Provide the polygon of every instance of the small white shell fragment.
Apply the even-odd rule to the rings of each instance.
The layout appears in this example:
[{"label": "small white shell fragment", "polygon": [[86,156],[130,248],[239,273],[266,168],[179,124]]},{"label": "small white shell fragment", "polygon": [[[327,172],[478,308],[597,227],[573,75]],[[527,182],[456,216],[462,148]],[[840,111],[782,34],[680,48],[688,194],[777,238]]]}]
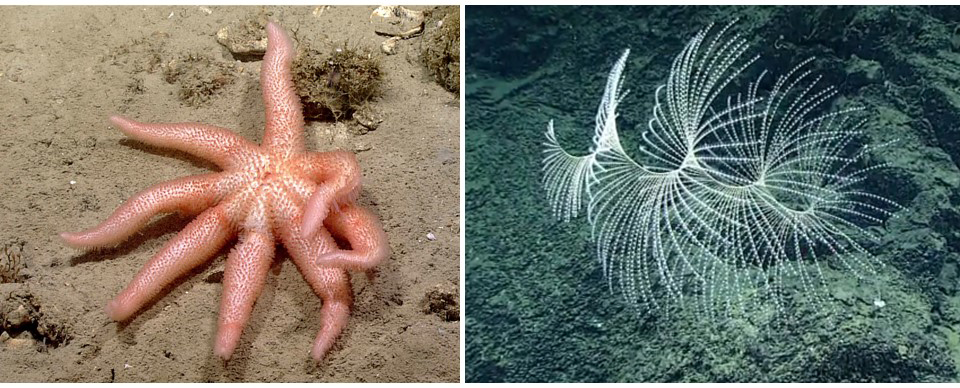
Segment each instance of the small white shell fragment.
[{"label": "small white shell fragment", "polygon": [[396,54],[397,50],[397,43],[402,39],[399,37],[391,37],[383,42],[381,45],[381,50],[384,54],[391,55]]},{"label": "small white shell fragment", "polygon": [[332,6],[327,5],[325,6],[321,6],[315,7],[312,13],[315,17],[321,17],[324,12],[325,11],[331,7]]},{"label": "small white shell fragment", "polygon": [[428,240],[432,241],[436,240],[436,237],[434,233],[430,232],[426,236]]},{"label": "small white shell fragment", "polygon": [[392,6],[384,5],[377,8],[372,12],[370,17],[376,16],[384,18],[390,17],[394,12],[394,10],[399,6]]}]

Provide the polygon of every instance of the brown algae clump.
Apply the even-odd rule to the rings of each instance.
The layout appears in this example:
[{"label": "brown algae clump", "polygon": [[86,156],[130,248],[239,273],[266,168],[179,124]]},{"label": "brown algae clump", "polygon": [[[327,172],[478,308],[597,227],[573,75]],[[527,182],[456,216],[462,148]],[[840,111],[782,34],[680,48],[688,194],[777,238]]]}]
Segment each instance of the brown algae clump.
[{"label": "brown algae clump", "polygon": [[458,7],[437,7],[429,13],[427,24],[428,29],[425,33],[421,54],[422,61],[432,75],[436,78],[437,82],[447,90],[459,94],[460,78],[460,16]]},{"label": "brown algae clump", "polygon": [[25,242],[14,243],[6,244],[2,247],[2,253],[0,253],[0,283],[18,283],[23,281],[26,277],[21,271],[27,267],[23,258],[23,249]]},{"label": "brown algae clump", "polygon": [[360,47],[353,47],[345,43],[333,47],[328,54],[308,47],[302,50],[293,64],[293,74],[294,82],[303,104],[305,118],[317,120],[339,120],[351,118],[355,112],[370,100],[382,94],[383,74],[379,55],[370,50]]},{"label": "brown algae clump", "polygon": [[179,86],[178,98],[187,105],[193,107],[198,107],[208,102],[210,98],[218,94],[227,86],[235,82],[237,70],[233,63],[225,63],[219,62],[209,55],[193,53],[179,57],[162,65],[164,78],[167,83]]}]

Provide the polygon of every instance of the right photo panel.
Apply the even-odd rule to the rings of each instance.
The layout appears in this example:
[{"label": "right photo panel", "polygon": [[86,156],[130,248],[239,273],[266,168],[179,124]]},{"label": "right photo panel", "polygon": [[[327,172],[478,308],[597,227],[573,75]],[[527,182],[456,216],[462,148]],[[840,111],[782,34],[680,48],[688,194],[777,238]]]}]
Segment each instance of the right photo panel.
[{"label": "right photo panel", "polygon": [[465,379],[469,382],[957,382],[960,354],[960,7],[912,6],[530,6],[466,6],[465,51]]}]

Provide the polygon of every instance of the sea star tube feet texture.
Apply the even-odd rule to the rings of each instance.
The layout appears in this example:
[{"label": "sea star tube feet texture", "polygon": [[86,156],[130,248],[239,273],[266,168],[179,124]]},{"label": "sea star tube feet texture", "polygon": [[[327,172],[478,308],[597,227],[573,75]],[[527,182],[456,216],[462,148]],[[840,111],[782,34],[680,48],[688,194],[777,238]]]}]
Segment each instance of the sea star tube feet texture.
[{"label": "sea star tube feet texture", "polygon": [[[224,128],[194,123],[143,123],[115,115],[109,119],[127,136],[148,144],[183,151],[214,163],[223,171],[186,177],[155,185],[131,197],[99,225],[79,233],[61,233],[62,239],[70,246],[81,248],[109,247],[123,242],[160,213],[177,212],[196,217],[151,258],[123,291],[107,304],[106,312],[112,320],[127,321],[158,296],[162,289],[208,260],[237,235],[238,243],[227,257],[222,284],[223,290],[214,353],[225,360],[231,358],[267,276],[278,242],[285,246],[298,270],[323,302],[320,313],[322,325],[310,354],[319,362],[330,349],[348,320],[353,298],[348,271],[369,271],[390,255],[386,236],[377,216],[355,203],[360,189],[360,168],[354,154],[342,151],[306,152],[301,104],[294,90],[290,68],[293,52],[292,42],[278,24],[267,24],[268,46],[261,69],[261,84],[266,114],[266,126],[262,145],[255,144]],[[337,246],[336,238],[349,244],[349,250]]]}]

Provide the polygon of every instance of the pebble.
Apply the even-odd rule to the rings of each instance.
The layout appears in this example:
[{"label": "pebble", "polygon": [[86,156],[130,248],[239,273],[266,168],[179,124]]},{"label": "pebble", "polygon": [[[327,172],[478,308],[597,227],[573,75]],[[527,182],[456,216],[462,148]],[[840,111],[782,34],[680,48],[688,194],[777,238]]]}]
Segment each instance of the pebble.
[{"label": "pebble", "polygon": [[258,60],[263,57],[266,51],[267,43],[267,37],[264,32],[261,36],[255,36],[242,25],[231,25],[220,29],[216,35],[217,42],[224,46],[232,54],[234,58],[243,61],[251,61]]},{"label": "pebble", "polygon": [[434,233],[430,232],[426,235],[427,240],[433,241],[436,240],[436,237]]},{"label": "pebble", "polygon": [[370,131],[376,130],[383,121],[383,116],[374,111],[366,105],[354,113],[354,119],[363,127]]},{"label": "pebble", "polygon": [[11,338],[4,342],[7,347],[15,349],[22,349],[31,347],[35,346],[37,341],[32,338]]},{"label": "pebble", "polygon": [[4,318],[4,322],[1,322],[8,328],[18,328],[26,324],[31,322],[32,319],[29,312],[22,304],[16,310],[8,312]]},{"label": "pebble", "polygon": [[372,149],[372,147],[370,144],[363,142],[358,142],[354,144],[354,148],[355,152],[362,152],[367,151]]},{"label": "pebble", "polygon": [[401,38],[399,37],[393,37],[384,41],[381,46],[381,50],[384,54],[389,55],[393,55],[397,53],[397,44]]}]

